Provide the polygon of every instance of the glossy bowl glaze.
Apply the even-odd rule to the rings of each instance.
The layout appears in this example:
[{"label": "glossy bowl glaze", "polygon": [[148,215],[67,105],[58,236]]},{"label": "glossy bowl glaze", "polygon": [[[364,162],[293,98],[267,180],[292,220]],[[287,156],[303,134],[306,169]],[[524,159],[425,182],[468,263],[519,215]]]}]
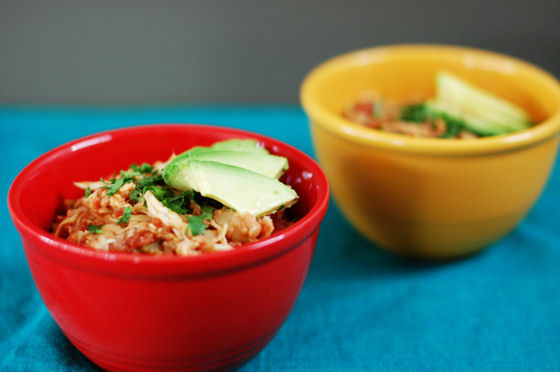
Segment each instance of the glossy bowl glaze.
[{"label": "glossy bowl glaze", "polygon": [[[358,230],[382,247],[409,256],[428,258],[452,258],[472,253],[492,243],[514,228],[526,214],[539,196],[551,172],[557,151],[560,126],[560,85],[555,78],[535,66],[511,57],[486,51],[461,47],[430,45],[396,45],[361,50],[333,58],[314,69],[304,80],[301,90],[301,102],[310,119],[312,136],[317,156],[329,180],[335,200],[345,215]],[[434,95],[434,76],[441,68],[453,72],[525,108],[539,124],[518,133],[471,140],[415,138],[373,130],[348,121],[342,117],[343,108],[365,92],[374,92],[391,99],[426,98]]]},{"label": "glossy bowl glaze", "polygon": [[[104,132],[68,143],[49,152],[32,162],[17,177],[9,190],[8,205],[15,225],[20,233],[30,269],[39,292],[53,318],[70,341],[89,358],[101,367],[111,370],[145,371],[218,369],[234,367],[243,363],[260,351],[278,331],[294,305],[304,282],[313,254],[320,223],[327,208],[329,189],[323,172],[311,158],[291,146],[261,135],[228,128],[191,125],[153,125]],[[290,168],[282,178],[297,191],[301,198],[292,210],[298,218],[295,224],[265,239],[230,251],[190,257],[160,256],[102,252],[84,248],[54,237],[48,231],[56,210],[65,198],[78,198],[83,192],[72,185],[76,180],[95,180],[136,163],[166,160],[173,152],[179,153],[195,145],[207,145],[229,138],[255,138],[271,152],[289,158]]]}]

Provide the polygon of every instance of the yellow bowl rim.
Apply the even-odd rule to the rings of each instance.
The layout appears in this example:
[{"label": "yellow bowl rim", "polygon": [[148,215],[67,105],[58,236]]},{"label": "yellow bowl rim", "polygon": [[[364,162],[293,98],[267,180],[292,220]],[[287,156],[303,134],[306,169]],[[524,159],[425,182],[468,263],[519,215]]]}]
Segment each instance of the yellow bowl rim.
[{"label": "yellow bowl rim", "polygon": [[[508,151],[529,146],[546,140],[560,133],[560,82],[548,72],[530,63],[508,55],[482,49],[461,46],[438,44],[393,44],[355,50],[331,58],[312,69],[304,79],[300,89],[300,99],[303,107],[313,125],[317,125],[352,142],[394,151],[436,155],[475,155],[487,153]],[[401,55],[412,52],[418,54],[418,57],[431,58],[435,57],[459,60],[467,54],[487,59],[492,62],[513,64],[516,69],[532,76],[548,86],[558,104],[559,109],[546,120],[525,130],[509,134],[485,137],[474,140],[464,140],[421,138],[372,130],[330,112],[319,104],[314,98],[317,82],[338,71],[351,67],[371,63],[391,55]]]}]

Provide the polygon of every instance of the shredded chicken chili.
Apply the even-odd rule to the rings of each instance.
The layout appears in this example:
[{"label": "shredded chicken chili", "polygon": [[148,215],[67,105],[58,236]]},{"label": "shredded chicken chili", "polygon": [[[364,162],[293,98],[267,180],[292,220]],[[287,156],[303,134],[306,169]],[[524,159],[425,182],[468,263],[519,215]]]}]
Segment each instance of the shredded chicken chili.
[{"label": "shredded chicken chili", "polygon": [[441,118],[427,118],[421,117],[416,112],[421,106],[414,103],[402,104],[367,95],[364,95],[346,107],[343,113],[344,117],[354,122],[370,128],[391,133],[401,134],[414,137],[437,138],[476,139],[477,135],[468,131],[458,128],[453,122],[447,121]]},{"label": "shredded chicken chili", "polygon": [[238,213],[211,199],[205,198],[193,191],[182,193],[167,186],[162,180],[161,171],[171,159],[166,162],[156,162],[153,166],[145,163],[141,166],[133,165],[107,181],[91,182],[79,182],[75,185],[85,190],[85,195],[77,200],[64,200],[64,211],[56,216],[52,226],[54,234],[73,243],[99,250],[135,253],[189,255],[198,255],[206,252],[230,250],[243,244],[253,242],[271,235],[275,231],[291,225],[282,209],[271,215],[256,217],[248,213]]}]

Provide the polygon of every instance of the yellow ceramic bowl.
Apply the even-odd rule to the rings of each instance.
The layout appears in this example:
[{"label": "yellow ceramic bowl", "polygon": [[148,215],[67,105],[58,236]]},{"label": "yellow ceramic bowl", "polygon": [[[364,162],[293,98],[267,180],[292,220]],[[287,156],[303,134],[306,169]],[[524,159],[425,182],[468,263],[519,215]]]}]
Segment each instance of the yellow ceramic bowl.
[{"label": "yellow ceramic bowl", "polygon": [[[309,117],[316,154],[328,177],[336,203],[355,227],[366,236],[381,246],[404,255],[428,258],[452,258],[472,253],[497,240],[516,226],[538,198],[551,172],[558,146],[560,126],[560,83],[543,70],[515,58],[482,50],[449,46],[425,45],[396,45],[361,50],[333,58],[314,69],[304,80],[301,90],[302,105]],[[520,133],[469,140],[416,138],[373,130],[348,121],[341,116],[343,109],[363,92],[376,92],[390,99],[406,99],[413,95],[426,98],[434,94],[434,76],[441,68],[455,73],[525,108],[539,124]]]}]

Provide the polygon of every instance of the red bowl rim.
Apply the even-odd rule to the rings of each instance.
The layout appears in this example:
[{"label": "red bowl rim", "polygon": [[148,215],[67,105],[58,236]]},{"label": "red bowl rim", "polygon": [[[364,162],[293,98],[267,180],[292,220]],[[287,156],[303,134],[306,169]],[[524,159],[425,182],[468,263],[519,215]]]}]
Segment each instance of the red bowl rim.
[{"label": "red bowl rim", "polygon": [[[329,198],[329,187],[325,174],[317,163],[309,156],[292,146],[280,141],[264,135],[240,129],[210,125],[169,123],[171,124],[151,124],[108,130],[83,137],[63,144],[38,157],[26,166],[15,178],[8,192],[8,208],[13,220],[23,239],[27,239],[32,247],[64,264],[96,271],[101,271],[118,276],[145,275],[151,276],[155,275],[165,277],[171,275],[208,275],[233,270],[274,258],[294,248],[311,235],[319,225],[326,212]],[[101,141],[105,142],[131,134],[145,132],[184,129],[197,131],[206,130],[219,131],[228,135],[256,139],[269,146],[278,146],[286,157],[302,159],[309,169],[317,178],[318,190],[317,201],[305,215],[293,225],[274,234],[270,237],[227,251],[195,256],[155,256],[115,252],[96,251],[66,241],[57,237],[35,225],[26,217],[17,202],[19,190],[26,179],[32,175],[35,169],[46,162],[56,161],[57,156],[69,149],[93,146]]]}]

